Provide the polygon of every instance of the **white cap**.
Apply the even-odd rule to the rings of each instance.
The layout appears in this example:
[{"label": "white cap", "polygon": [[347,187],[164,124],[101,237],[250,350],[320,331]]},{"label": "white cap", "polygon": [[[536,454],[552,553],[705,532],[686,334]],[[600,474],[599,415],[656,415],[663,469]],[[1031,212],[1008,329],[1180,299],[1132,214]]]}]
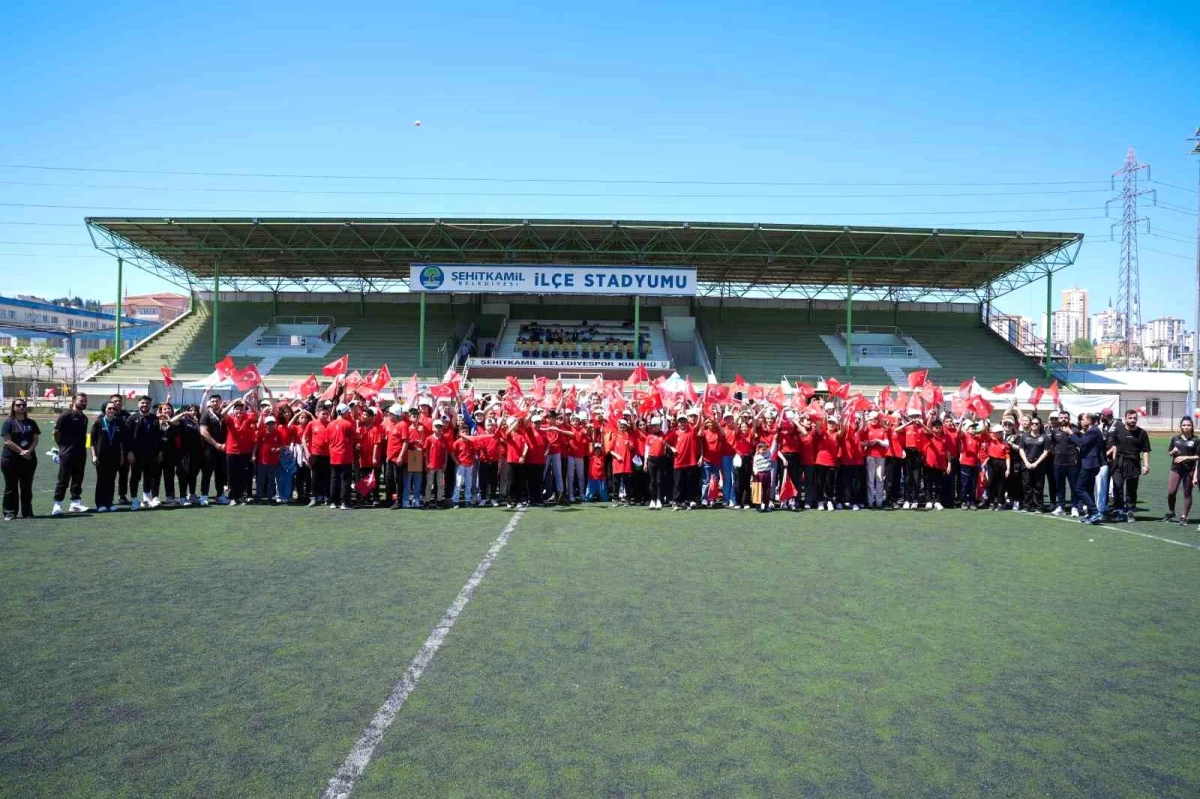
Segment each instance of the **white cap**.
[{"label": "white cap", "polygon": [[530,416],[530,422],[538,422],[542,421],[543,417],[540,413],[535,413]]},{"label": "white cap", "polygon": [[906,414],[910,417],[921,417],[921,412],[917,409],[909,409]]},{"label": "white cap", "polygon": [[349,411],[349,406],[344,403],[338,405],[336,410],[339,415],[345,413]]},{"label": "white cap", "polygon": [[436,427],[440,426],[444,426],[445,424],[444,420],[440,418],[434,420],[433,425]]},{"label": "white cap", "polygon": [[824,409],[827,410],[832,410],[835,408],[835,404],[831,401],[827,401],[824,405]]},{"label": "white cap", "polygon": [[650,423],[654,425],[660,425],[662,422],[662,418],[659,416],[655,416],[650,419]]},{"label": "white cap", "polygon": [[267,415],[264,419],[264,423],[276,423],[276,418],[272,415]]},{"label": "white cap", "polygon": [[722,419],[729,418],[734,418],[734,415],[732,411],[728,410],[723,414]]},{"label": "white cap", "polygon": [[401,403],[393,403],[389,408],[389,412],[393,415],[397,417],[402,417],[405,411]]},{"label": "white cap", "polygon": [[687,411],[686,416],[689,417],[699,417],[700,413],[696,408],[692,408]]},{"label": "white cap", "polygon": [[421,397],[418,401],[418,406],[427,406],[432,407],[432,400],[428,397]]},{"label": "white cap", "polygon": [[867,420],[874,420],[879,418],[879,414],[878,411],[872,410],[867,415]]},{"label": "white cap", "polygon": [[618,422],[619,425],[630,426],[630,420],[625,418],[621,418]]},{"label": "white cap", "polygon": [[259,403],[259,407],[267,406],[268,408],[271,404],[271,401],[267,399],[262,399]]}]

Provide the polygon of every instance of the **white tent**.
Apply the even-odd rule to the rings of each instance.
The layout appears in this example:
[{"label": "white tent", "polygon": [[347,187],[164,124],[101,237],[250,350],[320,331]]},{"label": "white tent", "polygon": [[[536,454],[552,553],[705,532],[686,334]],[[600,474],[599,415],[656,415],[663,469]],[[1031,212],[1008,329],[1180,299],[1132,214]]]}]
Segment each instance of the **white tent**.
[{"label": "white tent", "polygon": [[199,380],[187,382],[182,384],[181,388],[191,390],[230,390],[235,388],[233,381],[227,377],[222,377],[216,370],[206,377]]}]

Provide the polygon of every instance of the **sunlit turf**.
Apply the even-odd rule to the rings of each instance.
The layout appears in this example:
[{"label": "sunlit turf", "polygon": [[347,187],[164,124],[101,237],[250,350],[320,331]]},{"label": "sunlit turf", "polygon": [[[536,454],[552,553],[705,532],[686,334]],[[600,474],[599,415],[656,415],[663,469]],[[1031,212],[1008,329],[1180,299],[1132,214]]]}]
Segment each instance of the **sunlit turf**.
[{"label": "sunlit turf", "polygon": [[[1200,793],[1200,657],[1195,599],[1200,551],[1066,521],[989,512],[691,513],[591,507],[528,511],[383,742],[355,794],[364,796],[615,795],[973,795],[1188,796]],[[0,795],[313,796],[322,788],[510,515],[500,510],[430,512],[334,511],[251,507],[196,509],[18,522],[0,528],[0,641]],[[1156,437],[1155,470],[1143,483],[1144,519],[1162,515],[1165,455]],[[1200,545],[1196,530],[1144,520],[1128,528]],[[51,487],[45,462],[38,490]]]}]

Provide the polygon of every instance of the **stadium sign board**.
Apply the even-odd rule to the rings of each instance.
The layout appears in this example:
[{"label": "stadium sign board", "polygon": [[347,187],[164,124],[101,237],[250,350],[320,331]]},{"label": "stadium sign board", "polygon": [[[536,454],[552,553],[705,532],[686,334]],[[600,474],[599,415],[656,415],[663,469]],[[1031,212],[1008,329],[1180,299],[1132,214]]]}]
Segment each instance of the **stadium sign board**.
[{"label": "stadium sign board", "polygon": [[470,367],[538,369],[543,368],[592,370],[633,369],[639,364],[650,370],[666,370],[671,368],[669,361],[660,361],[646,360],[642,361],[595,359],[516,358],[515,358],[470,358]]},{"label": "stadium sign board", "polygon": [[426,263],[410,265],[410,291],[445,293],[518,293],[592,295],[696,296],[696,271],[694,267],[579,266],[487,264],[475,265]]}]

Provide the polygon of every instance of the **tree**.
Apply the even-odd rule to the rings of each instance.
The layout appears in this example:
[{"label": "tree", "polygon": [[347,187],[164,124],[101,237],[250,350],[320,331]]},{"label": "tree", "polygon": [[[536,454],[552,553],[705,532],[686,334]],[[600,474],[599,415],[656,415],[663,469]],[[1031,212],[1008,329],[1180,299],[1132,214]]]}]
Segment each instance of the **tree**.
[{"label": "tree", "polygon": [[26,349],[24,360],[32,367],[33,375],[35,381],[39,380],[42,368],[47,367],[51,368],[51,380],[53,373],[53,358],[57,351],[54,347],[42,343]]},{"label": "tree", "polygon": [[113,361],[115,357],[114,347],[111,345],[89,353],[87,362],[89,368],[100,365],[104,365]]},{"label": "tree", "polygon": [[1071,343],[1069,350],[1071,357],[1077,359],[1086,359],[1090,360],[1095,358],[1095,348],[1091,341],[1085,338],[1078,338]]},{"label": "tree", "polygon": [[0,349],[0,362],[10,367],[11,376],[15,381],[15,367],[16,363],[22,362],[26,359],[25,347],[14,345],[8,345]]}]

